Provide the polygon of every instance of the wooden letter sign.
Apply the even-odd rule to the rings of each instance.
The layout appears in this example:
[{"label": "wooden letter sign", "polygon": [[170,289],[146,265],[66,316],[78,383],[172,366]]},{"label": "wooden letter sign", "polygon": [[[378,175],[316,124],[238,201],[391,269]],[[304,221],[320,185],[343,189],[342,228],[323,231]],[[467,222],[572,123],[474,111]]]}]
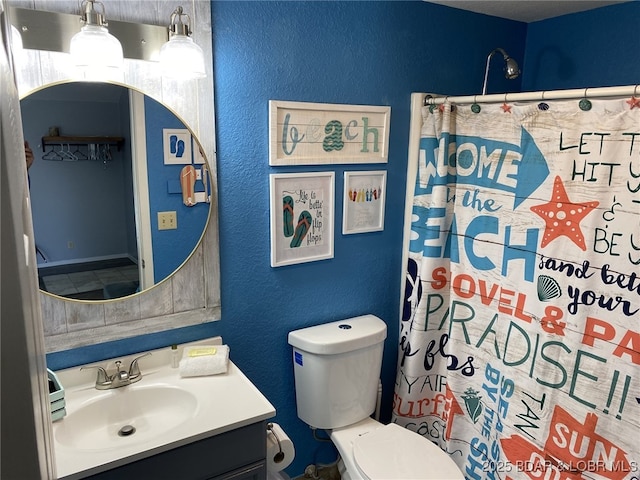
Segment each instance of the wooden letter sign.
[{"label": "wooden letter sign", "polygon": [[372,163],[386,163],[388,158],[388,150],[390,115],[390,106],[369,106],[272,101],[269,104],[270,115],[269,122],[269,165],[274,166]]}]

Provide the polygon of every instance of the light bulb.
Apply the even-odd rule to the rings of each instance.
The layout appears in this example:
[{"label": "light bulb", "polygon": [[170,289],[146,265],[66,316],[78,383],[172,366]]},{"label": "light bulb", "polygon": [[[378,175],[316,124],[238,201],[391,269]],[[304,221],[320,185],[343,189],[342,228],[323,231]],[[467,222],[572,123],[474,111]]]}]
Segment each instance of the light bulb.
[{"label": "light bulb", "polygon": [[168,77],[180,79],[199,78],[204,78],[206,75],[204,57],[203,51],[189,36],[180,34],[173,34],[168,42],[161,47],[160,54],[160,64],[162,75]]}]

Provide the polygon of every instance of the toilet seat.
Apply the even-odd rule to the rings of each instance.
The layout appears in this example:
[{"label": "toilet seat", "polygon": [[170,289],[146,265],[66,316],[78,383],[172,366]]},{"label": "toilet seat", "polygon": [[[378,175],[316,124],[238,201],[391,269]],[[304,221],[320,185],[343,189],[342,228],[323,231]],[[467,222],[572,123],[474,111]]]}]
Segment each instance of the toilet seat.
[{"label": "toilet seat", "polygon": [[353,441],[353,457],[360,474],[370,480],[390,480],[435,479],[439,480],[452,479],[463,479],[462,473],[451,458],[435,444],[423,437],[402,427],[392,423],[376,429],[366,434],[360,436]]}]

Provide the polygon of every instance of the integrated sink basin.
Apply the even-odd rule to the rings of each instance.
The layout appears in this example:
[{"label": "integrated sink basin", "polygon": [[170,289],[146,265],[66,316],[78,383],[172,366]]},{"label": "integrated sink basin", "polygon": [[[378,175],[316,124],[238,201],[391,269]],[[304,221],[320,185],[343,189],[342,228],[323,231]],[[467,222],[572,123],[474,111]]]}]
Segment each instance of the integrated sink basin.
[{"label": "integrated sink basin", "polygon": [[[57,478],[67,480],[79,479],[156,455],[272,418],[276,410],[231,360],[226,373],[208,376],[181,378],[178,368],[170,368],[170,348],[153,351],[143,358],[138,354],[55,372],[65,390],[66,416],[52,423],[52,432]],[[139,366],[142,376],[136,383],[105,390],[96,390],[97,369],[88,367],[103,367],[108,372],[113,372],[116,360],[126,367],[135,357],[140,358]],[[221,344],[221,339],[217,337],[196,343]]]},{"label": "integrated sink basin", "polygon": [[198,412],[198,400],[194,394],[178,387],[167,384],[153,384],[147,385],[136,384],[99,392],[69,412],[55,432],[55,440],[61,444],[79,450],[97,450],[126,447],[134,443],[144,442],[160,436],[182,424],[187,420],[196,416]]}]

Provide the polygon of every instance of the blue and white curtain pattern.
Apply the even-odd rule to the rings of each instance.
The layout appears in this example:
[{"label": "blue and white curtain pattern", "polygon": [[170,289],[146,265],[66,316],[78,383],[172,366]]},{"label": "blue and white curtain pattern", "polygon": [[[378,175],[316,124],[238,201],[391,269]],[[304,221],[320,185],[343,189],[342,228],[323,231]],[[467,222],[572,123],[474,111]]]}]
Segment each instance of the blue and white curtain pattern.
[{"label": "blue and white curtain pattern", "polygon": [[520,103],[423,106],[417,177],[408,181],[413,192],[410,239],[392,420],[433,441],[448,453],[468,479],[640,479],[640,98],[616,99],[592,99]]}]

